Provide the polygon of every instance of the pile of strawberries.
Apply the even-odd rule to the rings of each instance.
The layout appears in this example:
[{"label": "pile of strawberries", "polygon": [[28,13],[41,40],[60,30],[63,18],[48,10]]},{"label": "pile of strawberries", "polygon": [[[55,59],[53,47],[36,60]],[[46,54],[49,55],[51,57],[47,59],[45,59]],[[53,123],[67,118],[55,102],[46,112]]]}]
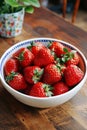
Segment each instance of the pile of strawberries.
[{"label": "pile of strawberries", "polygon": [[9,58],[5,64],[4,69],[5,75],[5,79],[8,84],[13,88],[18,91],[22,92],[25,94],[38,97],[47,97],[52,96],[59,95],[68,91],[71,89],[81,81],[84,75],[84,73],[79,66],[79,56],[77,52],[76,51],[66,47],[60,43],[58,42],[49,42],[47,46],[45,46],[40,42],[32,42],[28,47],[24,47],[20,49],[13,54],[12,54],[11,58]]}]

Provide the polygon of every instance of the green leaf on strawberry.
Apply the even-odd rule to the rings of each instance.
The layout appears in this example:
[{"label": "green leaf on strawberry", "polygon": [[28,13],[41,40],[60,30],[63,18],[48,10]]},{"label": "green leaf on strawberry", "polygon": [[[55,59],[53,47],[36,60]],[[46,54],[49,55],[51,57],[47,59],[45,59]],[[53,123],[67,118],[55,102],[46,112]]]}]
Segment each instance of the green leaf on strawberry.
[{"label": "green leaf on strawberry", "polygon": [[53,87],[52,86],[47,84],[43,84],[43,87],[45,91],[47,97],[49,97],[53,95],[53,91],[52,93]]},{"label": "green leaf on strawberry", "polygon": [[36,46],[35,42],[32,41],[31,44],[27,47],[30,51],[34,45],[35,46]]},{"label": "green leaf on strawberry", "polygon": [[73,58],[74,58],[75,51],[71,51],[69,52],[67,48],[64,48],[65,55],[64,53],[62,56],[61,60],[64,64],[65,63],[69,60]]},{"label": "green leaf on strawberry", "polygon": [[35,82],[33,83],[37,83],[40,79],[44,71],[44,69],[38,70],[37,67],[34,71],[34,76],[33,74],[32,80]]},{"label": "green leaf on strawberry", "polygon": [[6,77],[6,82],[10,82],[8,81],[13,80],[14,76],[18,74],[17,72],[12,72],[7,76]]},{"label": "green leaf on strawberry", "polygon": [[17,58],[19,61],[23,61],[24,59],[24,51],[22,51]]}]

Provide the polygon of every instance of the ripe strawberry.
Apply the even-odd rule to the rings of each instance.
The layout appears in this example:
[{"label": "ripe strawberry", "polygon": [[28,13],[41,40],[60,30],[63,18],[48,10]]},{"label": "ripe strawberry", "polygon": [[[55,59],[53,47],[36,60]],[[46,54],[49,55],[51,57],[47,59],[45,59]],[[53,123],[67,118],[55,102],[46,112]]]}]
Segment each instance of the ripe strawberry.
[{"label": "ripe strawberry", "polygon": [[39,68],[41,67],[35,66],[29,66],[25,68],[24,71],[24,76],[26,81],[31,84],[38,82],[40,80],[43,73],[43,69]]},{"label": "ripe strawberry", "polygon": [[54,57],[51,53],[51,51],[47,48],[44,48],[40,49],[36,56],[34,60],[34,65],[36,65],[42,67],[43,67],[49,64],[54,62]]},{"label": "ripe strawberry", "polygon": [[60,56],[65,53],[63,49],[64,49],[64,47],[61,43],[57,42],[53,42],[48,45],[51,50],[55,52],[58,57],[62,57]]},{"label": "ripe strawberry", "polygon": [[66,64],[67,66],[73,64],[74,65],[78,65],[79,61],[79,57],[77,53],[78,52],[75,52],[71,51],[72,54],[73,52],[73,57],[66,62]]},{"label": "ripe strawberry", "polygon": [[25,67],[29,65],[33,62],[34,56],[31,52],[32,51],[30,51],[26,48],[23,48],[19,49],[15,54],[14,52],[13,57],[18,59],[19,60],[21,65],[23,66],[21,67]]},{"label": "ripe strawberry", "polygon": [[29,45],[31,46],[26,47],[33,53],[36,57],[36,55],[40,49],[44,47],[44,45],[40,42],[33,42]]},{"label": "ripe strawberry", "polygon": [[62,77],[61,74],[59,67],[58,67],[54,64],[50,64],[48,65],[44,68],[43,81],[44,83],[49,84],[53,84],[61,80]]},{"label": "ripe strawberry", "polygon": [[69,65],[66,69],[64,73],[64,77],[67,85],[71,87],[72,87],[77,84],[81,81],[84,75],[83,71],[77,66],[75,65]]},{"label": "ripe strawberry", "polygon": [[53,86],[53,91],[52,91],[54,96],[57,95],[63,94],[64,93],[70,90],[69,89],[68,86],[63,82],[61,81],[57,83]]},{"label": "ripe strawberry", "polygon": [[27,85],[22,74],[15,72],[11,72],[11,74],[6,77],[6,81],[10,86],[16,90],[22,90],[28,87],[27,86]]},{"label": "ripe strawberry", "polygon": [[74,50],[70,50],[70,51],[66,48],[64,48],[65,55],[64,53],[60,59],[60,62],[65,63],[67,66],[73,64],[74,65],[78,65],[79,61],[79,57],[76,51]]},{"label": "ripe strawberry", "polygon": [[49,85],[45,84],[41,82],[37,82],[37,83],[33,85],[30,91],[29,95],[37,97],[48,97],[52,95],[52,91],[51,93],[52,87]]},{"label": "ripe strawberry", "polygon": [[8,75],[12,72],[17,72],[19,69],[19,64],[17,60],[18,59],[15,59],[11,58],[7,60],[4,67],[5,73],[7,75]]}]

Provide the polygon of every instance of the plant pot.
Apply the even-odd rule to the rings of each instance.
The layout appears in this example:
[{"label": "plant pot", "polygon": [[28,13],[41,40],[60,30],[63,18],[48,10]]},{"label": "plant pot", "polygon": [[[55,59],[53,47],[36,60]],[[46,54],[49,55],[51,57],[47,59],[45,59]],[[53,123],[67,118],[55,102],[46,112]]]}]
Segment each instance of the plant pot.
[{"label": "plant pot", "polygon": [[20,34],[21,34],[22,30],[23,21],[24,17],[24,9],[23,9],[20,11],[15,13],[5,14],[1,14],[0,17],[0,36],[8,38],[14,37]]}]

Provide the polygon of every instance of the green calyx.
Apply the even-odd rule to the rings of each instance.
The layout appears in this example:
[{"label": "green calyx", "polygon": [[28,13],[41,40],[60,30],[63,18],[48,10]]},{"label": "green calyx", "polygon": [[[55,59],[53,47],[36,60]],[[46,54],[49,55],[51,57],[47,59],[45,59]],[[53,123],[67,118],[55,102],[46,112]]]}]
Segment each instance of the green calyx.
[{"label": "green calyx", "polygon": [[34,82],[35,83],[36,83],[40,80],[42,75],[44,71],[44,69],[39,70],[36,68],[33,73],[35,74],[33,75],[32,79]]},{"label": "green calyx", "polygon": [[47,84],[43,84],[43,86],[41,87],[43,87],[47,97],[50,97],[54,94],[52,93],[53,87],[52,86]]},{"label": "green calyx", "polygon": [[65,54],[61,55],[61,58],[56,58],[56,62],[63,65],[65,63],[70,60],[74,58],[74,54],[77,52],[74,50],[73,50],[69,52],[67,48],[64,48],[64,50]]},{"label": "green calyx", "polygon": [[51,50],[51,54],[54,58],[56,61],[57,56],[55,52],[53,51],[55,50]]},{"label": "green calyx", "polygon": [[58,62],[56,65],[55,63],[52,67],[52,69],[55,69],[59,72],[61,72],[61,66]]},{"label": "green calyx", "polygon": [[33,40],[31,43],[27,48],[27,49],[31,50],[33,46],[36,46],[36,44]]},{"label": "green calyx", "polygon": [[6,78],[6,82],[8,82],[12,80],[13,80],[14,76],[15,76],[19,73],[15,72],[11,72]]},{"label": "green calyx", "polygon": [[61,64],[59,63],[57,63],[56,66],[59,72],[61,72]]},{"label": "green calyx", "polygon": [[74,53],[75,55],[76,51],[73,51],[69,52],[67,48],[64,48],[65,55],[64,53],[62,56],[61,61],[64,63],[68,62],[67,61],[72,59],[73,57],[74,59]]},{"label": "green calyx", "polygon": [[48,49],[53,43],[52,41],[49,41],[49,43],[47,45]]},{"label": "green calyx", "polygon": [[57,56],[56,61],[56,66],[60,72],[62,72],[60,71],[64,68],[64,64],[68,61],[74,58],[74,54],[77,52],[73,50],[69,52],[67,48],[64,48],[64,52],[66,53],[60,56],[62,57],[58,58]]},{"label": "green calyx", "polygon": [[19,61],[23,61],[24,59],[24,52],[26,51],[22,51],[19,55],[20,56],[16,57]]}]

